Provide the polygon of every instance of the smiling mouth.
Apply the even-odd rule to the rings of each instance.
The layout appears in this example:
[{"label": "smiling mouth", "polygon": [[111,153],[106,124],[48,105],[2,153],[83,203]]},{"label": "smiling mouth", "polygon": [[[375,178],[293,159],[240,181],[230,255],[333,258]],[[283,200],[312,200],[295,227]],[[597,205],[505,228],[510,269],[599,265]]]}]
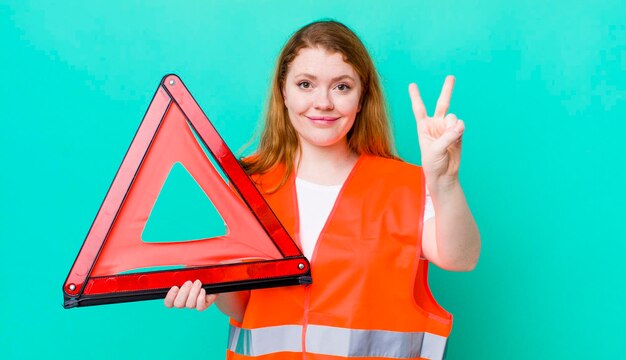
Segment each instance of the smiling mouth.
[{"label": "smiling mouth", "polygon": [[323,116],[305,116],[310,120],[315,121],[319,121],[330,122],[335,121],[340,118],[339,117]]}]

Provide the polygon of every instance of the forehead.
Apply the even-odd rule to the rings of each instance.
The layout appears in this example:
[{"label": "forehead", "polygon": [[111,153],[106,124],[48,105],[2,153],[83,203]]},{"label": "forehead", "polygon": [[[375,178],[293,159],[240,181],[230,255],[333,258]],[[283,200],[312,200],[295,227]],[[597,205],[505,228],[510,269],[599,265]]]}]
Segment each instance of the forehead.
[{"label": "forehead", "polygon": [[299,51],[298,54],[289,66],[288,76],[296,76],[302,74],[308,74],[323,78],[334,78],[339,76],[348,75],[358,80],[357,74],[352,65],[345,62],[342,54],[337,52],[329,52],[328,50],[318,47],[314,48],[304,48]]}]

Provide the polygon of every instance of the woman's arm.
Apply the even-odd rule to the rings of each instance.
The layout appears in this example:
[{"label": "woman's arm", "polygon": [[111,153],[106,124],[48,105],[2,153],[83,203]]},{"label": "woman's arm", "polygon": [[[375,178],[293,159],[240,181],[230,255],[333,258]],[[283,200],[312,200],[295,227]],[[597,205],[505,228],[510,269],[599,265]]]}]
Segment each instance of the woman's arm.
[{"label": "woman's arm", "polygon": [[480,253],[481,243],[479,232],[466,200],[458,178],[460,162],[462,136],[465,129],[464,122],[452,114],[447,114],[455,78],[449,75],[445,80],[433,117],[428,116],[416,84],[410,84],[409,89],[413,110],[417,124],[419,142],[422,158],[422,165],[436,214],[435,218],[425,221],[422,240],[422,253],[424,257],[443,269],[459,271],[469,271],[475,267]]},{"label": "woman's arm", "polygon": [[422,256],[442,269],[453,271],[472,271],[478,262],[481,246],[480,234],[466,200],[460,184],[458,181],[444,185],[438,184],[429,187],[436,216],[428,220],[424,224],[422,240]]},{"label": "woman's arm", "polygon": [[198,279],[195,282],[187,281],[180,287],[175,286],[170,289],[164,300],[165,307],[170,307],[196,309],[199,311],[204,311],[215,302],[221,312],[238,322],[242,322],[245,311],[249,299],[250,291],[233,292],[207,295],[205,289],[202,288],[202,284]]},{"label": "woman's arm", "polygon": [[242,322],[248,302],[250,295],[250,291],[248,290],[246,291],[232,292],[219,294],[215,302],[220,311],[231,318],[240,323]]}]

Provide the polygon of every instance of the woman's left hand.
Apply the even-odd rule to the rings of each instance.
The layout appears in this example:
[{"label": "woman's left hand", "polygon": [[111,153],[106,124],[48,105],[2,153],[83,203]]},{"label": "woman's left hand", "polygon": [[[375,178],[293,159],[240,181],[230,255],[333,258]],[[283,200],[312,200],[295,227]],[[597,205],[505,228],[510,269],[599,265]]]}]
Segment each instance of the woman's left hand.
[{"label": "woman's left hand", "polygon": [[461,141],[464,130],[464,122],[452,114],[446,114],[448,110],[455,80],[454,76],[447,76],[437,103],[433,117],[428,117],[425,107],[416,84],[412,82],[409,86],[409,91],[413,111],[417,124],[419,144],[422,158],[422,165],[428,184],[441,181],[452,182],[457,181],[460,163],[461,147]]},{"label": "woman's left hand", "polygon": [[436,217],[424,223],[422,242],[422,256],[443,269],[458,271],[469,271],[475,267],[480,254],[481,242],[479,232],[466,200],[458,178],[461,152],[461,140],[465,128],[463,121],[458,119],[454,114],[447,114],[455,78],[449,75],[445,81],[433,117],[428,117],[416,83],[409,84],[409,91],[413,110],[417,124],[419,143],[422,159],[422,166],[434,205]]}]

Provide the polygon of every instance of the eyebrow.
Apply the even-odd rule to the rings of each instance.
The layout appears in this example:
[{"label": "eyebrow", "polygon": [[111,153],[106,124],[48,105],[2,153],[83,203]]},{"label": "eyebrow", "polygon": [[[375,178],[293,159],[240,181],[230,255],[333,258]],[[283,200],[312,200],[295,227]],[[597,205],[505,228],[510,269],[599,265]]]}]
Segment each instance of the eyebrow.
[{"label": "eyebrow", "polygon": [[[349,75],[345,74],[346,75],[341,75],[330,80],[333,82],[339,81],[344,79],[348,79],[354,81],[355,81],[354,78]],[[301,73],[296,75],[294,76],[296,77],[298,77],[302,76],[310,78],[314,80],[317,80],[317,77],[311,74],[305,73]]]}]

